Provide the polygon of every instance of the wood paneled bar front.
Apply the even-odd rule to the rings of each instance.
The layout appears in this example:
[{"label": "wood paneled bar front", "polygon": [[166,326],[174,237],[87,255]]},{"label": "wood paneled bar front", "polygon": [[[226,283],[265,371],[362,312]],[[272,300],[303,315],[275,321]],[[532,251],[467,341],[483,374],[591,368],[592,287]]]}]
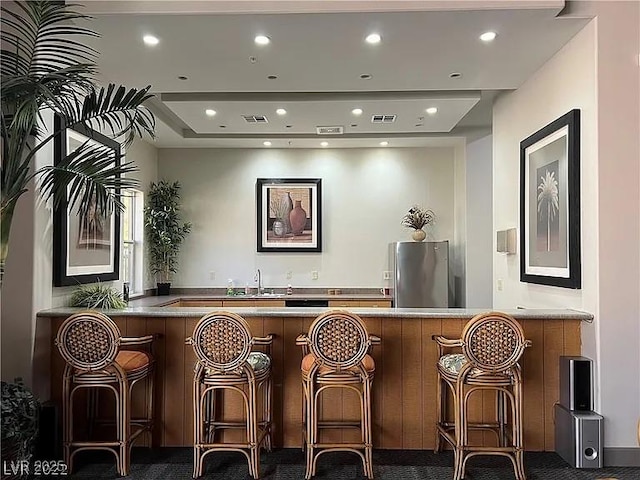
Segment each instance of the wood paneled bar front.
[{"label": "wood paneled bar front", "polygon": [[[184,344],[200,317],[211,310],[224,309],[238,313],[247,320],[254,336],[275,335],[273,347],[274,403],[274,444],[278,447],[301,447],[302,397],[300,370],[301,352],[295,343],[296,335],[307,331],[313,319],[328,308],[297,308],[261,307],[229,308],[213,305],[197,307],[132,307],[124,310],[103,312],[114,319],[124,336],[158,334],[155,347],[156,369],[155,416],[157,420],[152,444],[162,446],[191,446],[193,437],[192,382],[195,357],[191,346]],[[465,322],[482,311],[459,309],[348,308],[363,318],[371,334],[381,337],[382,344],[373,348],[376,370],[373,388],[373,432],[375,449],[433,449],[435,440],[436,378],[437,347],[431,336],[436,334],[458,339]],[[523,325],[526,336],[534,345],[524,353],[522,364],[524,379],[524,436],[526,451],[554,451],[553,405],[559,398],[559,356],[581,354],[581,322],[592,320],[591,314],[569,310],[545,310],[528,309],[508,311]],[[48,333],[48,345],[41,345],[50,361],[51,400],[60,405],[64,363],[53,343],[55,334],[65,318],[79,309],[59,308],[38,313],[38,326]],[[329,389],[322,402],[323,418],[339,420],[358,418],[359,409],[355,394]],[[471,398],[471,420],[489,420],[494,414],[494,400],[490,393],[482,392]],[[241,402],[225,398],[223,415],[236,420],[243,417]],[[359,435],[357,431],[330,431],[322,431],[325,441],[348,441],[350,435]],[[143,411],[145,397],[142,387],[132,398],[134,417]],[[472,440],[492,446],[496,440],[490,433],[472,432]],[[241,433],[230,431],[227,436]]]}]

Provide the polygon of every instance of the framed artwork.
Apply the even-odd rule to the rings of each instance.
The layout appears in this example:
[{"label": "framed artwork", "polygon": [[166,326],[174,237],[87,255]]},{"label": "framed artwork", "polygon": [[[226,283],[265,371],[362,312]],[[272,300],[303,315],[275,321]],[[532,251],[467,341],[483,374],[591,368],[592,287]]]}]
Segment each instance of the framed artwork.
[{"label": "framed artwork", "polygon": [[321,233],[321,179],[272,179],[258,178],[256,184],[257,226],[257,252],[322,252]]},{"label": "framed artwork", "polygon": [[521,235],[520,280],[524,282],[578,289],[581,285],[580,212],[580,110],[574,109],[533,134],[520,143],[520,231]]},{"label": "framed artwork", "polygon": [[[120,243],[120,216],[116,208],[110,215],[103,215],[97,207],[95,197],[90,197],[89,203],[82,210],[76,205],[72,210],[67,203],[71,193],[68,188],[67,193],[54,211],[53,234],[53,276],[54,286],[65,286],[114,280],[119,279]],[[114,165],[119,165],[121,160],[120,144],[98,132],[79,126],[72,128],[66,128],[61,117],[56,116],[54,121],[57,134],[54,140],[54,161],[57,165],[72,151],[98,145],[113,159]]]}]

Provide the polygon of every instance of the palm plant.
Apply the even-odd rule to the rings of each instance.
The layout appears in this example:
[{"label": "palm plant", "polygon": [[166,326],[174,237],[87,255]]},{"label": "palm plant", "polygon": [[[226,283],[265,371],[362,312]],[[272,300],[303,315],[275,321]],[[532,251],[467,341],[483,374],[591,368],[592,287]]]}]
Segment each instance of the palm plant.
[{"label": "palm plant", "polygon": [[98,36],[94,31],[75,24],[90,17],[74,11],[74,6],[55,1],[12,2],[12,9],[2,6],[0,67],[2,84],[1,99],[1,135],[2,141],[0,223],[0,276],[3,271],[9,248],[8,242],[15,206],[22,195],[27,192],[31,181],[38,178],[45,201],[51,198],[57,206],[69,190],[69,207],[78,206],[82,212],[94,197],[101,213],[108,214],[115,208],[122,209],[118,189],[136,186],[138,181],[122,176],[137,170],[130,161],[115,167],[111,153],[89,141],[69,154],[55,165],[37,169],[33,166],[36,153],[60,134],[60,130],[51,132],[40,129],[43,111],[49,110],[61,117],[62,128],[80,127],[97,130],[113,138],[122,138],[125,145],[146,133],[153,137],[154,117],[142,104],[152,96],[148,93],[150,88],[132,89],[112,84],[99,88],[95,80],[97,51],[81,43],[81,38]]},{"label": "palm plant", "polygon": [[555,176],[555,172],[550,172],[546,169],[545,176],[541,177],[541,181],[537,188],[539,192],[537,198],[537,210],[541,219],[546,212],[547,226],[547,251],[551,250],[550,240],[551,228],[551,223],[559,209],[559,199],[558,182]]}]

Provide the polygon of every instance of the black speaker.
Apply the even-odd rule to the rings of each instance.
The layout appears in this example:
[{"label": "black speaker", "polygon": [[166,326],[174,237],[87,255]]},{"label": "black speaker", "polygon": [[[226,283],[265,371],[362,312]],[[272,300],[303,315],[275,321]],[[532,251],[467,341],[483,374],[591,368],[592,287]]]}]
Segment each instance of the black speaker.
[{"label": "black speaker", "polygon": [[589,411],[593,410],[593,398],[592,377],[593,363],[591,359],[579,356],[560,356],[560,404],[570,411]]}]

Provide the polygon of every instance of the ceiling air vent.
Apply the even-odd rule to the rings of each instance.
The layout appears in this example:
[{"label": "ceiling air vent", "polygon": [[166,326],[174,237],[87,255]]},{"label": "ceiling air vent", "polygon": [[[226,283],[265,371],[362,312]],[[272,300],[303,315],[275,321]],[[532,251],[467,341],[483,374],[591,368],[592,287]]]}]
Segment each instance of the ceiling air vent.
[{"label": "ceiling air vent", "polygon": [[392,115],[374,114],[376,115],[372,115],[371,122],[372,123],[394,123],[396,119],[396,115]]},{"label": "ceiling air vent", "polygon": [[319,126],[321,127],[316,127],[316,131],[318,135],[340,135],[344,133],[343,128],[343,126]]},{"label": "ceiling air vent", "polygon": [[268,120],[266,116],[262,115],[242,115],[246,123],[268,123]]}]

